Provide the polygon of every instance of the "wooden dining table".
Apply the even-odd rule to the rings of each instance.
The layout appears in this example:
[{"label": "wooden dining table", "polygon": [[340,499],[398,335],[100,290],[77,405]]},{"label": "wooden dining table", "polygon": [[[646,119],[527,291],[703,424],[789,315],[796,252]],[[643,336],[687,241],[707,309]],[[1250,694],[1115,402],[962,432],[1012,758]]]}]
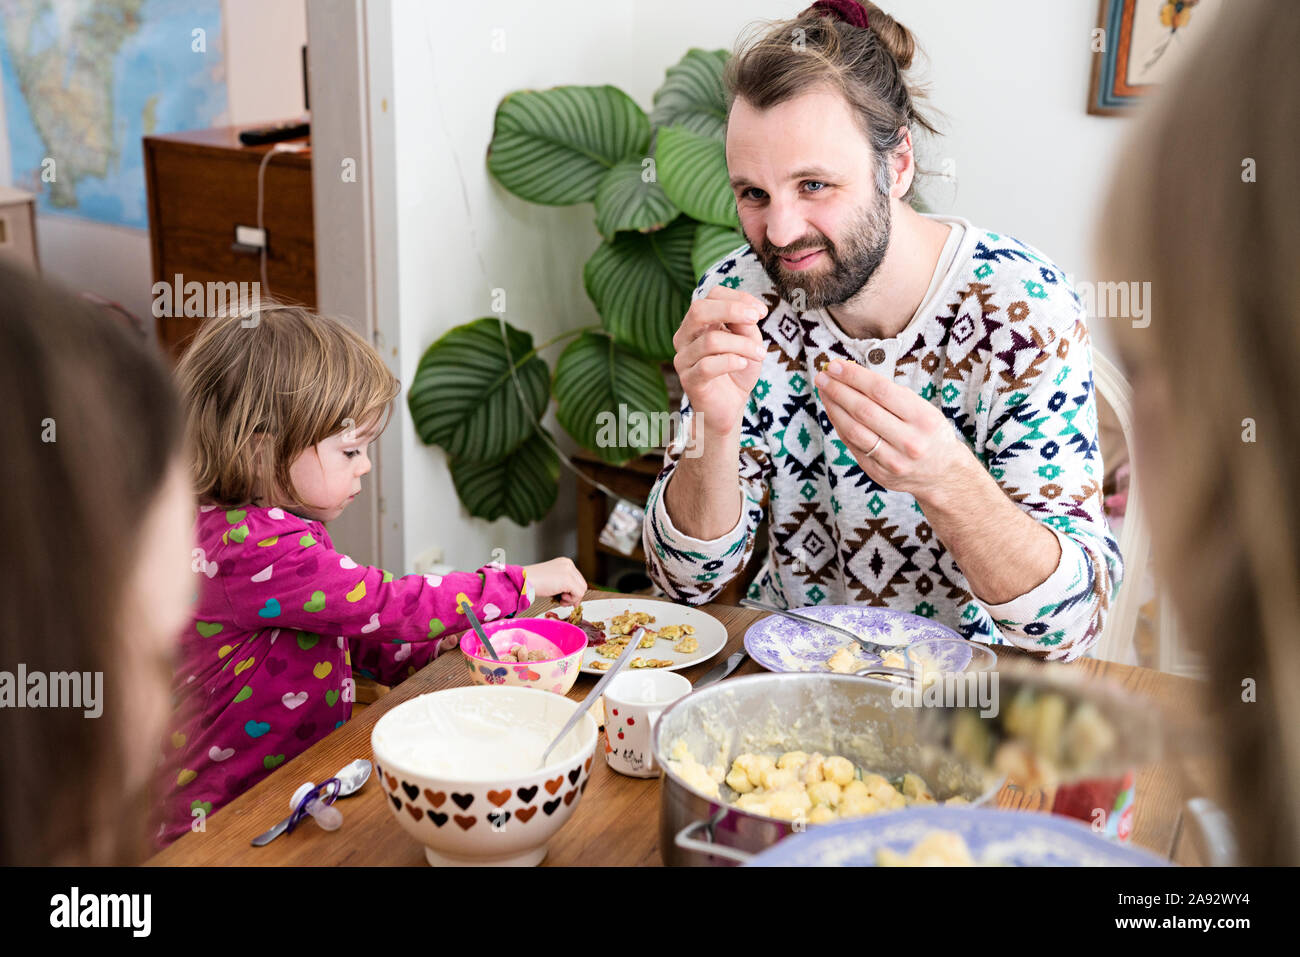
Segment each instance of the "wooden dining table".
[{"label": "wooden dining table", "polygon": [[[355,758],[371,758],[370,733],[378,719],[391,708],[415,696],[470,683],[459,650],[443,654],[370,705],[355,708],[353,718],[205,820],[203,831],[190,831],[146,863],[163,866],[214,865],[426,865],[423,848],[399,826],[378,783],[370,780],[360,793],[336,804],[344,820],[340,830],[328,833],[310,821],[259,849],[249,842],[288,814],[291,796],[302,783],[325,781]],[[658,841],[660,779],[631,778],[612,771],[602,759],[599,745],[587,788],[570,821],[551,839],[544,865],[650,866],[663,864]],[[1132,842],[1181,864],[1200,864],[1197,847],[1184,833],[1184,803],[1207,784],[1207,767],[1172,760],[1143,767],[1138,773]],[[1067,667],[1082,669],[1091,680],[1111,682],[1165,710],[1173,717],[1194,716],[1204,696],[1201,682],[1144,668],[1085,658]],[[705,604],[699,608],[718,619],[727,629],[728,641],[720,655],[680,672],[693,682],[742,646],[745,631],[766,613],[720,604]],[[996,806],[1045,813],[1051,806],[1051,792],[1021,789],[1009,783],[996,795]],[[568,696],[580,701],[598,679],[581,674]],[[746,658],[732,677],[763,672],[754,660]],[[526,614],[537,617],[556,604],[550,600],[536,603]],[[999,657],[1031,657],[1011,647],[996,646]],[[583,600],[629,597],[592,589]]]}]

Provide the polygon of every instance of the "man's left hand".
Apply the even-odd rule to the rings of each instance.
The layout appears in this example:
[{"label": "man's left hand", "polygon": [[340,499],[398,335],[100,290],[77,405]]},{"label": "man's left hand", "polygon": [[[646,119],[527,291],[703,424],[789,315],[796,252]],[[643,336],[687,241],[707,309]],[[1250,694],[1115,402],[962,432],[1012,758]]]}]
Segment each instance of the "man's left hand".
[{"label": "man's left hand", "polygon": [[974,458],[941,411],[916,393],[881,374],[843,359],[834,359],[817,375],[816,380],[823,404],[834,427],[861,467],[874,481],[888,489],[910,493],[921,502],[932,499],[959,478],[954,472]]}]

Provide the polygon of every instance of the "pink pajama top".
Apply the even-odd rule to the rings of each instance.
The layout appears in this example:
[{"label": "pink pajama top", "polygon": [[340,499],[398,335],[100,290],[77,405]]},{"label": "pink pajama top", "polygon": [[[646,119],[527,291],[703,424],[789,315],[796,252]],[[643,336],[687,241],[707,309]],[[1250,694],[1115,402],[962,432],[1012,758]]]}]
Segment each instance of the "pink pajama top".
[{"label": "pink pajama top", "polygon": [[324,525],[283,510],[248,505],[235,510],[203,505],[197,517],[193,566],[199,583],[195,619],[181,638],[173,687],[174,714],[155,783],[155,794],[164,796],[154,824],[158,846],[166,846],[274,770],[343,724],[351,716],[355,672],[389,685],[401,681],[455,643],[470,623],[457,611],[457,594],[464,593],[482,622],[513,615],[531,605],[533,593],[521,566],[488,565],[473,573],[395,577],[381,568],[363,566],[334,550]]}]

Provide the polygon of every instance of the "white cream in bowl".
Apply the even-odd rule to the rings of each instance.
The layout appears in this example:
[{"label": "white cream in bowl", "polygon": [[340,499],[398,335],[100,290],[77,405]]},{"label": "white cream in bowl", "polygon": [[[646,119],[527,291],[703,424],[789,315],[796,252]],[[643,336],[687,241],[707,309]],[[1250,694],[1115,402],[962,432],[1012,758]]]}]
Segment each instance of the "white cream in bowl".
[{"label": "white cream in bowl", "polygon": [[[422,695],[400,705],[379,720],[372,733],[373,746],[392,765],[418,775],[465,782],[507,779],[538,771],[542,752],[572,714],[576,704],[567,698],[533,689],[491,688],[475,686]],[[584,722],[579,722],[549,754],[546,765],[567,764],[583,749]]]}]

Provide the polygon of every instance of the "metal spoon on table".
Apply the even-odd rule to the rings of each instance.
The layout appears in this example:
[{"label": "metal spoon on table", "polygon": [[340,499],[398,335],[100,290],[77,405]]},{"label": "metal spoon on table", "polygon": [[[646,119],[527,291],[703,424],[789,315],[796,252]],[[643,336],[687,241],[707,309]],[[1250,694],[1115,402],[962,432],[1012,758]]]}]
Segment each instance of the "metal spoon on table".
[{"label": "metal spoon on table", "polygon": [[623,667],[632,659],[645,631],[645,627],[638,627],[632,635],[626,646],[614,663],[579,704],[569,719],[543,752],[538,767],[544,767],[547,757],[560,741],[566,736],[601,695],[604,688]]},{"label": "metal spoon on table", "polygon": [[[333,776],[340,780],[340,787],[335,800],[353,795],[363,787],[370,775],[373,767],[371,761],[364,759],[357,759],[347,765]],[[268,844],[286,830],[293,816],[290,815],[265,832],[252,839],[251,844],[258,847]]]}]

